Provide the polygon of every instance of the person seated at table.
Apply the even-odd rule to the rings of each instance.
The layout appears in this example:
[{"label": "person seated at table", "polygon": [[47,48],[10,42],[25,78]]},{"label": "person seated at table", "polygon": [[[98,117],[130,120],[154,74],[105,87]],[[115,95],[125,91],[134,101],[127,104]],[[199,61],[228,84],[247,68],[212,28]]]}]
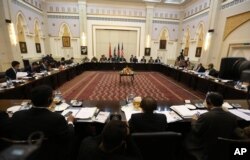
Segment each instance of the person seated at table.
[{"label": "person seated at table", "polygon": [[27,73],[31,75],[35,73],[40,73],[41,70],[39,64],[37,62],[33,62],[31,66],[27,67],[25,70]]},{"label": "person seated at table", "polygon": [[208,68],[205,72],[205,75],[207,75],[215,77],[219,76],[218,75],[218,70],[217,72],[214,68],[214,66],[211,62],[208,66]]},{"label": "person seated at table", "polygon": [[122,56],[124,55],[122,55],[119,60],[120,63],[126,63],[126,59]]},{"label": "person seated at table", "polygon": [[45,85],[41,85],[36,87],[31,91],[30,96],[33,106],[30,110],[24,110],[15,112],[10,120],[10,138],[13,140],[27,140],[30,135],[35,132],[39,131],[43,133],[45,138],[40,148],[38,153],[34,159],[39,160],[51,159],[57,160],[55,159],[66,160],[68,157],[70,144],[72,137],[74,133],[74,128],[73,124],[74,118],[72,115],[69,115],[66,121],[64,116],[55,112],[49,111],[49,106],[52,105],[53,99],[53,91],[51,87]]},{"label": "person seated at table", "polygon": [[182,48],[182,51],[181,51],[179,56],[178,57],[179,62],[181,60],[185,60],[185,56],[183,55],[184,51]]},{"label": "person seated at table", "polygon": [[119,61],[119,60],[116,54],[115,54],[112,59],[113,64],[114,63],[118,63]]},{"label": "person seated at table", "polygon": [[202,63],[199,63],[196,68],[195,71],[198,72],[205,72],[205,68],[203,67]]},{"label": "person seated at table", "polygon": [[107,123],[104,127],[102,132],[101,135],[100,135],[93,137],[88,137],[84,139],[81,143],[77,160],[137,160],[141,159],[141,156],[139,150],[134,143],[130,135],[130,133],[126,123],[122,121],[118,120],[111,120],[111,121]]},{"label": "person seated at table", "polygon": [[150,57],[150,60],[149,58],[148,63],[154,63],[154,61],[152,57]]},{"label": "person seated at table", "polygon": [[112,62],[112,55],[110,55],[107,61],[110,62]]},{"label": "person seated at table", "polygon": [[146,61],[145,56],[143,56],[140,62],[141,63],[146,63]]},{"label": "person seated at table", "polygon": [[130,58],[130,63],[133,63],[133,60],[134,58],[132,54]]},{"label": "person seated at table", "polygon": [[131,118],[129,121],[130,132],[155,132],[166,131],[167,123],[167,119],[165,115],[164,114],[154,113],[153,113],[157,108],[157,104],[156,100],[149,96],[142,98],[142,100],[140,106],[142,109],[143,113],[138,113],[132,114]]},{"label": "person seated at table", "polygon": [[136,56],[134,56],[133,59],[133,63],[138,63],[138,60]]},{"label": "person seated at table", "polygon": [[101,63],[103,63],[107,61],[107,57],[106,59],[105,55],[101,55],[101,57],[99,61]]},{"label": "person seated at table", "polygon": [[16,75],[19,70],[20,64],[18,61],[12,61],[11,65],[12,67],[7,70],[6,69],[5,75],[6,77],[13,80],[17,78],[17,76]]},{"label": "person seated at table", "polygon": [[84,57],[82,61],[84,62],[82,63],[89,62],[90,61],[88,57],[86,57],[88,56]]},{"label": "person seated at table", "polygon": [[47,61],[43,59],[39,61],[40,69],[42,71],[46,71],[50,70],[49,66],[48,61]]},{"label": "person seated at table", "polygon": [[122,69],[121,73],[124,74],[132,74],[133,72],[131,68],[127,66],[126,67]]},{"label": "person seated at table", "polygon": [[74,64],[74,57],[71,57],[70,59],[66,61],[66,64]]},{"label": "person seated at table", "polygon": [[191,125],[192,125],[191,133],[188,136],[186,140],[186,146],[190,153],[199,159],[208,159],[206,158],[212,159],[208,157],[211,153],[210,151],[216,146],[218,137],[228,138],[232,138],[234,131],[237,126],[237,120],[236,116],[230,113],[231,112],[224,111],[222,107],[223,101],[223,97],[220,93],[216,92],[210,92],[206,95],[205,104],[208,110],[208,112],[200,115],[200,117],[198,114],[193,116]]},{"label": "person seated at table", "polygon": [[97,63],[98,61],[98,59],[94,56],[91,60],[92,63]]},{"label": "person seated at table", "polygon": [[161,63],[161,61],[159,57],[157,57],[157,60],[156,58],[155,63]]},{"label": "person seated at table", "polygon": [[65,65],[66,63],[65,58],[63,56],[60,61],[60,65]]}]

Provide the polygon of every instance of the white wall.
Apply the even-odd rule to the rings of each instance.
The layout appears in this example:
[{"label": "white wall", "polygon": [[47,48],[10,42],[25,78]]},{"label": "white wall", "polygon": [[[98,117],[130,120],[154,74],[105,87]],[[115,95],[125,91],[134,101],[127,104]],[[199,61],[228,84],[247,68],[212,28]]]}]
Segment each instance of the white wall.
[{"label": "white wall", "polygon": [[[229,38],[228,40],[224,41],[223,42],[223,37],[225,26],[227,16],[228,17],[242,13],[249,11],[250,1],[248,0],[244,0],[240,3],[235,3],[231,6],[227,8],[222,8],[220,13],[218,16],[217,25],[215,29],[214,36],[214,41],[210,43],[214,43],[214,47],[212,48],[210,54],[212,55],[209,57],[209,61],[215,63],[217,68],[219,68],[221,60],[221,58],[225,57],[227,52],[228,46],[229,43],[233,43],[233,38]],[[246,40],[246,36],[249,36],[249,32],[249,28],[236,32],[239,32],[239,36],[241,35],[242,36],[237,38],[239,39],[238,42],[242,42],[243,44],[248,38],[248,42],[250,42],[248,37]]]},{"label": "white wall", "polygon": [[229,54],[229,56],[238,57],[242,57],[240,56],[247,58],[249,61],[250,59],[250,47],[246,45],[245,46],[243,45],[240,47],[238,47],[232,48],[231,52],[232,53],[228,53],[229,46],[230,44],[243,43],[250,43],[249,28],[250,30],[250,20],[242,25],[230,34],[225,40],[222,45],[221,57],[227,57],[228,55]]}]

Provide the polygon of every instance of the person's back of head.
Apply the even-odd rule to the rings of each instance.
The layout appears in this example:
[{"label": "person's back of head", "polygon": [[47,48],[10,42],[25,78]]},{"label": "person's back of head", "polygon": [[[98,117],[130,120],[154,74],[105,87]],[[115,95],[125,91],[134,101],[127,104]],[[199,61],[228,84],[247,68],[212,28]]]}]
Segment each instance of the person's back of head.
[{"label": "person's back of head", "polygon": [[46,85],[40,85],[42,86],[38,86],[34,88],[31,92],[31,100],[34,106],[38,107],[42,107],[46,108],[47,107],[51,104],[52,100],[53,91],[51,87]]},{"label": "person's back of head", "polygon": [[157,103],[156,100],[149,96],[145,97],[144,97],[141,102],[141,106],[142,110],[146,113],[153,113],[154,109],[155,111],[157,107]]},{"label": "person's back of head", "polygon": [[223,97],[220,93],[216,92],[209,92],[206,97],[206,102],[209,110],[210,109],[213,107],[221,107],[223,103],[224,99],[223,101]]},{"label": "person's back of head", "polygon": [[105,152],[111,153],[121,149],[125,143],[128,132],[126,123],[119,120],[111,120],[110,122],[106,124],[102,132],[102,142],[101,149]]}]

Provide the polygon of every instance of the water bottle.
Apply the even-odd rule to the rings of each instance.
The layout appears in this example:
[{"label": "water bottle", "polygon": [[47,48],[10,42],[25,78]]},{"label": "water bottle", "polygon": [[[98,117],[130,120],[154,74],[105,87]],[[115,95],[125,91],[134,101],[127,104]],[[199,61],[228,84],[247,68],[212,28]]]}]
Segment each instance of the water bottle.
[{"label": "water bottle", "polygon": [[134,99],[134,95],[132,93],[128,95],[127,98],[127,102],[128,104],[132,103]]}]

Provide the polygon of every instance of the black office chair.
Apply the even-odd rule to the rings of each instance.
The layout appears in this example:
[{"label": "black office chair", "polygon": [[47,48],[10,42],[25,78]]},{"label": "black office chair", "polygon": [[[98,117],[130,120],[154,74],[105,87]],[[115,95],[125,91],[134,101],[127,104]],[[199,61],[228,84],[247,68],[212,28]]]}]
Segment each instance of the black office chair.
[{"label": "black office chair", "polygon": [[181,148],[181,141],[182,135],[181,133],[173,132],[149,132],[145,133],[132,133],[132,137],[135,143],[138,147],[141,153],[144,160],[163,159],[171,160],[175,160],[179,159],[179,154],[182,149]]},{"label": "black office chair", "polygon": [[[248,152],[250,149],[250,139],[242,140],[236,139],[232,139],[220,137],[218,137],[217,141],[217,145],[210,149],[208,155],[208,160],[222,160],[220,159],[226,160],[230,160],[235,158],[235,155],[234,155],[236,148],[240,148],[243,147],[247,148]],[[250,155],[249,152],[248,155]]]}]

